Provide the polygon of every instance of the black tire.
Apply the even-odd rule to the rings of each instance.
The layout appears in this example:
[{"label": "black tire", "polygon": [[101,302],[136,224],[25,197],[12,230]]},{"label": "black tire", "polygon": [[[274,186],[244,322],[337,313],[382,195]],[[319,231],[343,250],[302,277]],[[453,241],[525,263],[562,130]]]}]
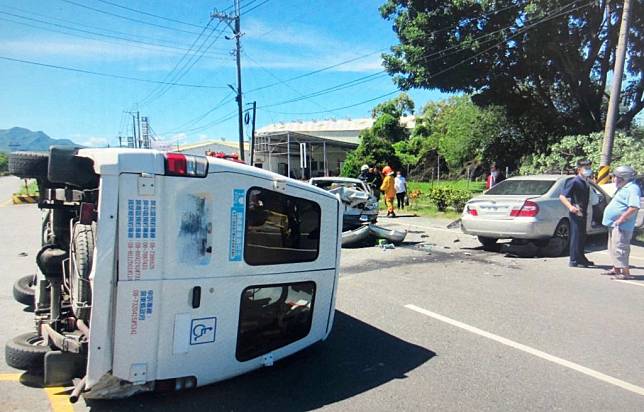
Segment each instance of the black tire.
[{"label": "black tire", "polygon": [[497,241],[499,240],[496,238],[492,238],[488,237],[478,236],[478,238],[479,242],[483,245],[483,249],[487,251],[496,251],[498,248]]},{"label": "black tire", "polygon": [[546,246],[541,248],[541,254],[554,257],[565,256],[569,252],[570,232],[570,222],[566,219],[562,219],[558,224],[555,230],[552,238],[551,238]]},{"label": "black tire", "polygon": [[29,332],[18,336],[7,342],[5,348],[5,358],[7,365],[16,369],[25,370],[42,370],[44,367],[44,355],[51,350],[49,346],[45,345],[43,338],[34,332]]},{"label": "black tire", "polygon": [[95,231],[93,225],[84,225],[76,222],[73,230],[72,249],[70,263],[70,284],[74,314],[81,320],[89,321],[91,302],[91,293],[89,277],[92,267],[93,254],[95,242]]},{"label": "black tire", "polygon": [[13,295],[16,301],[24,305],[32,307],[35,305],[35,287],[36,277],[33,275],[28,275],[20,278],[14,283],[13,288]]},{"label": "black tire", "polygon": [[47,153],[33,152],[16,152],[10,154],[8,162],[8,169],[10,173],[21,178],[32,178],[43,181],[47,179],[49,157]]}]

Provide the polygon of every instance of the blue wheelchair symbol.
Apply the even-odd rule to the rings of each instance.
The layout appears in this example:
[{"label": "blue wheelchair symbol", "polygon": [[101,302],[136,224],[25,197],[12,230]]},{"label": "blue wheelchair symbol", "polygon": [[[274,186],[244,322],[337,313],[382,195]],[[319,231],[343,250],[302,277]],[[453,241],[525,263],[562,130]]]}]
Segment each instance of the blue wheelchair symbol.
[{"label": "blue wheelchair symbol", "polygon": [[192,319],[191,329],[190,344],[193,345],[214,342],[215,338],[216,318],[211,318]]},{"label": "blue wheelchair symbol", "polygon": [[212,327],[208,327],[202,324],[196,324],[192,330],[193,338],[196,342],[199,338],[203,337],[207,332],[213,330],[213,328]]}]

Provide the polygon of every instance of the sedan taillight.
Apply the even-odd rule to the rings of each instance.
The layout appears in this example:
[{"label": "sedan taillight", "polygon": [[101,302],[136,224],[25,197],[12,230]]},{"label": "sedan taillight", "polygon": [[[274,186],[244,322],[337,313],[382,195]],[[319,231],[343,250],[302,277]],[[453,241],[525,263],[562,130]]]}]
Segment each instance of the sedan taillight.
[{"label": "sedan taillight", "polygon": [[526,200],[520,209],[512,209],[510,215],[510,216],[515,217],[536,217],[539,212],[539,208],[538,204],[530,200]]},{"label": "sedan taillight", "polygon": [[472,208],[469,206],[467,206],[467,213],[472,216],[478,216],[478,212],[477,210]]}]

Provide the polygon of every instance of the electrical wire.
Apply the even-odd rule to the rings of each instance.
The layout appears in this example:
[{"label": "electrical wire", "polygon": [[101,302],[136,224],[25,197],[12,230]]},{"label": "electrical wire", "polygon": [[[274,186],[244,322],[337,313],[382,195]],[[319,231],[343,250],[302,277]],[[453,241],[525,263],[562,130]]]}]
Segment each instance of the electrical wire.
[{"label": "electrical wire", "polygon": [[156,84],[163,84],[181,87],[212,89],[225,89],[225,86],[217,86],[182,83],[172,83],[154,80],[140,78],[110,73],[91,71],[72,67],[49,64],[38,62],[22,59],[13,58],[6,56],[0,56],[1,61],[2,60],[25,64],[54,69],[74,72],[104,77],[149,83]]},{"label": "electrical wire", "polygon": [[[270,1],[271,0],[264,0],[264,1],[253,7],[249,9],[248,9],[241,13],[242,16],[247,14],[260,7]],[[252,3],[256,0],[254,0],[250,3]]]},{"label": "electrical wire", "polygon": [[123,9],[140,14],[164,20],[198,28],[202,28],[202,25],[200,25],[168,17],[155,14],[141,10],[121,5],[111,1],[105,0],[96,0],[105,4],[111,5],[115,7]]},{"label": "electrical wire", "polygon": [[168,30],[192,34],[198,34],[198,32],[191,30],[186,30],[154,23],[144,20],[134,18],[103,10],[70,0],[58,0],[78,7],[94,11],[95,12],[111,16],[130,21],[138,23],[165,29]]},{"label": "electrical wire", "polygon": [[[171,71],[164,77],[163,81],[171,81],[175,82],[180,80],[184,76],[178,77],[178,74],[185,66],[178,71],[179,66],[183,63],[195,47],[212,23],[213,19],[212,17],[202,29],[198,36],[194,40],[188,50],[175,65]],[[158,85],[143,98],[139,101],[138,105],[142,106],[163,95],[163,94],[173,86]],[[199,48],[191,58],[193,57],[202,50],[203,46],[208,40],[212,34],[218,27],[220,23],[219,23],[211,31],[206,39],[204,39]],[[204,50],[201,55],[207,51],[208,50]]]},{"label": "electrical wire", "polygon": [[[578,0],[563,6],[554,14],[546,17],[534,23],[529,24],[523,27],[515,33],[491,46],[471,56],[429,76],[431,78],[439,76],[463,64],[468,62],[481,55],[507,42],[507,41],[524,33],[538,25],[574,11],[587,7],[595,3],[593,1],[569,10],[562,10],[577,2]],[[399,90],[395,90],[380,96],[357,103],[332,109],[333,111],[345,109],[357,106],[377,100],[394,94],[399,92]],[[290,113],[285,113],[273,112],[279,114],[302,115],[308,115],[326,113],[330,111],[314,111],[310,112]],[[263,109],[268,107],[272,107],[289,103],[297,99],[290,99],[292,100],[267,105],[259,106],[258,109]],[[337,89],[338,85],[328,89]]]},{"label": "electrical wire", "polygon": [[[187,51],[188,48],[166,45],[167,44],[155,43],[116,35],[106,34],[89,30],[82,29],[30,17],[21,16],[16,14],[0,11],[0,14],[2,14],[50,26],[58,27],[67,30],[69,30],[106,38],[114,39],[131,43],[136,47],[136,44],[154,46],[154,48],[137,46],[140,48],[151,50],[158,50],[158,48],[162,48],[170,50],[177,50],[183,52]],[[89,37],[38,26],[24,22],[15,21],[0,17],[0,20],[8,21],[14,23],[36,28],[43,30],[55,32],[80,38],[106,42],[105,40],[90,38]],[[123,32],[114,32],[118,34]],[[123,43],[115,43],[119,45]]]}]

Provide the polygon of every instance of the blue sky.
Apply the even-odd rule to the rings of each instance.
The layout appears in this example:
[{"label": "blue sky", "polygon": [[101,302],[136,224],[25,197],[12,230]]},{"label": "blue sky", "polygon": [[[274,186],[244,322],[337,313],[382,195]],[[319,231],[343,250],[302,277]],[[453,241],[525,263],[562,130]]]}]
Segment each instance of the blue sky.
[{"label": "blue sky", "polygon": [[[165,140],[183,143],[222,137],[234,141],[237,137],[236,105],[227,84],[236,85],[234,57],[229,54],[234,42],[223,37],[231,32],[215,19],[202,36],[197,37],[209,20],[212,8],[225,9],[232,7],[232,0],[192,1],[166,0],[78,0],[22,1],[0,0],[0,56],[45,64],[146,80],[209,86],[205,87],[164,86],[159,84],[78,73],[0,59],[0,129],[18,126],[43,131],[55,138],[70,138],[78,143],[89,145],[117,144],[118,133],[126,133],[127,117],[123,112],[137,110],[150,118],[152,129]],[[376,101],[334,111],[396,90],[390,78],[378,74],[382,69],[379,52],[397,42],[390,23],[379,16],[378,8],[384,0],[241,0],[243,86],[245,103],[257,100],[257,127],[279,121],[352,117],[366,117]],[[439,91],[411,91],[418,108],[426,102],[444,97]],[[362,84],[313,97],[301,97],[370,75]],[[289,82],[283,81],[352,59],[349,63]],[[189,68],[180,78],[175,76],[174,66]],[[167,17],[162,19],[128,10],[119,6]],[[200,51],[208,50],[197,60],[199,46],[207,39]],[[197,38],[192,54],[185,54]]]}]

